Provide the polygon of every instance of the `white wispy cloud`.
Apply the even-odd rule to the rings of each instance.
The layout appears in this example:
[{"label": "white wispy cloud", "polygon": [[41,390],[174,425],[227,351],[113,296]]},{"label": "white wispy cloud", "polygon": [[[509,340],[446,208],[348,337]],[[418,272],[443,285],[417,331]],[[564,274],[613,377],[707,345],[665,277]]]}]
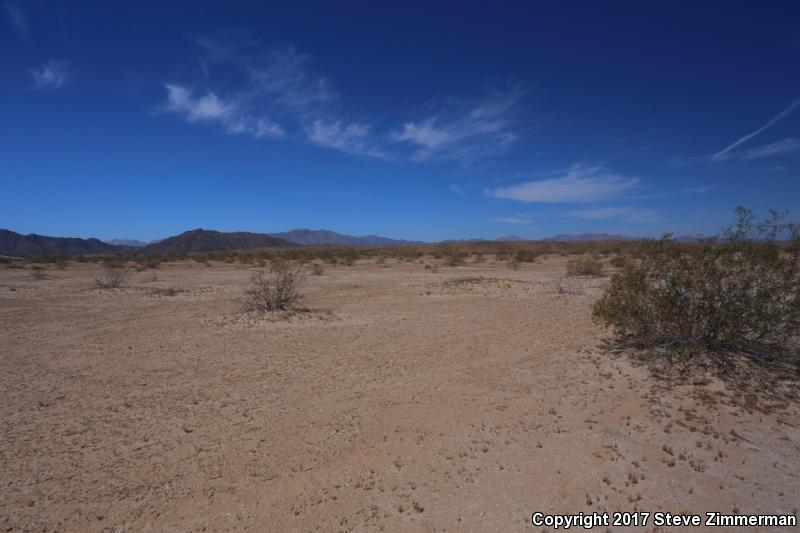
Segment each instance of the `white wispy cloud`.
[{"label": "white wispy cloud", "polygon": [[468,162],[476,159],[497,155],[507,150],[518,137],[512,130],[514,109],[525,94],[519,87],[512,90],[495,94],[480,103],[466,102],[416,122],[406,122],[401,129],[390,134],[391,139],[399,143],[407,143],[415,149],[412,156],[415,160],[444,159],[455,159]]},{"label": "white wispy cloud", "polygon": [[23,39],[29,39],[29,28],[27,18],[24,13],[15,3],[9,2],[4,2],[3,7],[9,17],[14,28]]},{"label": "white wispy cloud", "polygon": [[262,117],[253,116],[239,109],[233,101],[222,99],[213,92],[209,92],[202,96],[194,97],[192,89],[176,84],[165,84],[167,92],[167,101],[161,110],[168,113],[173,113],[181,115],[189,122],[219,122],[229,134],[246,134],[256,138],[267,137],[282,137],[284,133],[281,127]]},{"label": "white wispy cloud", "polygon": [[567,211],[563,215],[573,218],[577,218],[589,220],[618,220],[631,223],[656,223],[662,220],[658,211],[647,209],[643,209],[625,206],[627,207],[612,207],[581,209]]},{"label": "white wispy cloud", "polygon": [[70,75],[69,70],[69,63],[65,61],[50,60],[41,67],[28,70],[33,79],[33,88],[37,90],[45,90],[58,89],[68,83]]},{"label": "white wispy cloud", "polygon": [[452,192],[459,195],[463,195],[467,193],[458,185],[456,184],[452,184],[448,187],[451,192]]},{"label": "white wispy cloud", "polygon": [[601,166],[591,166],[573,165],[564,176],[527,182],[517,185],[492,189],[486,192],[491,196],[502,199],[508,199],[526,202],[554,203],[575,202],[579,203],[600,201],[615,197],[635,189],[639,184],[640,180],[635,177],[626,177],[605,171]]},{"label": "white wispy cloud", "polygon": [[[294,47],[252,50],[256,41],[248,40],[244,52],[238,44],[219,43],[209,40],[200,40],[196,43],[206,51],[209,62],[226,71],[228,78],[237,80],[232,90],[228,90],[223,98],[218,91],[207,89],[198,91],[202,96],[194,96],[194,88],[174,83],[166,84],[166,102],[157,111],[179,114],[189,122],[218,122],[228,133],[249,135],[256,138],[300,138],[312,144],[338,150],[349,154],[374,157],[385,157],[368,124],[343,120],[334,105],[339,97],[329,80],[313,72],[310,56],[299,53]],[[211,68],[203,62],[204,76],[211,85]]]},{"label": "white wispy cloud", "polygon": [[730,158],[731,152],[739,146],[760,134],[793,112],[798,105],[800,105],[800,99],[797,99],[767,122],[766,124],[754,131],[745,135],[712,156],[712,161],[722,161]]},{"label": "white wispy cloud", "polygon": [[528,218],[516,216],[510,217],[500,217],[493,219],[493,222],[508,224],[522,225],[531,223],[531,220]]},{"label": "white wispy cloud", "polygon": [[800,138],[789,138],[773,143],[751,149],[743,153],[742,157],[745,159],[757,159],[774,156],[783,155],[795,152],[800,151]]},{"label": "white wispy cloud", "polygon": [[409,157],[415,160],[455,159],[463,163],[501,153],[514,143],[520,114],[517,107],[525,92],[519,87],[495,93],[480,101],[465,101],[440,107],[438,111],[418,121],[405,122],[401,127],[376,131],[373,120],[351,116],[331,81],[315,71],[311,57],[291,47],[265,48],[252,35],[219,41],[202,39],[194,41],[203,51],[197,79],[205,80],[200,83],[166,83],[166,101],[156,110],[182,116],[188,122],[217,122],[229,133],[239,133],[259,137],[298,139],[314,145],[334,149],[348,154],[394,160]]},{"label": "white wispy cloud", "polygon": [[306,133],[309,141],[316,145],[335,149],[352,154],[376,157],[385,157],[384,153],[372,143],[370,136],[370,127],[359,123],[344,124],[340,121],[328,122],[319,119],[314,121]]},{"label": "white wispy cloud", "polygon": [[298,52],[291,48],[278,48],[268,51],[264,61],[246,66],[250,79],[247,87],[242,94],[242,98],[257,101],[267,98],[271,105],[283,107],[287,110],[304,115],[321,105],[335,101],[338,97],[330,81],[312,71],[310,56]]},{"label": "white wispy cloud", "polygon": [[197,98],[193,97],[192,92],[189,88],[174,84],[165,84],[167,91],[167,101],[166,110],[171,112],[184,113],[188,121],[193,122],[207,120],[222,120],[231,115],[234,110],[234,105],[227,102],[223,102],[215,93],[210,92],[204,96]]}]

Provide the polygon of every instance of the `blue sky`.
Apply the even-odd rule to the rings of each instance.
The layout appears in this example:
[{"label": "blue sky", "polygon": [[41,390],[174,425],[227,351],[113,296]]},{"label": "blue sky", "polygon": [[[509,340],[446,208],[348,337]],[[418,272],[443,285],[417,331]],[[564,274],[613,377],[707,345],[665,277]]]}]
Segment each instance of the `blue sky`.
[{"label": "blue sky", "polygon": [[733,207],[800,209],[800,4],[796,2],[437,2],[141,2],[0,0],[0,226],[19,232],[66,236],[155,239],[197,227],[271,232],[303,227],[413,239],[490,238],[511,234],[537,239],[559,233],[606,232],[641,235],[712,233],[731,221]]}]

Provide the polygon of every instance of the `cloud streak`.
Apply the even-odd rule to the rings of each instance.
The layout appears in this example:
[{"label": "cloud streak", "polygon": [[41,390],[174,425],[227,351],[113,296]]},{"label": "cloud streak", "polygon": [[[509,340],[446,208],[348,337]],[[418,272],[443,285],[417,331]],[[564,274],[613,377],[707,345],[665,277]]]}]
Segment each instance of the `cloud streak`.
[{"label": "cloud streak", "polygon": [[21,37],[26,40],[29,38],[29,27],[27,19],[24,13],[12,2],[4,2],[3,7],[9,17],[14,28]]},{"label": "cloud streak", "polygon": [[[312,71],[310,57],[291,48],[276,48],[255,53],[242,51],[235,45],[203,40],[196,43],[205,50],[209,61],[226,72],[226,77],[237,80],[234,88],[221,97],[218,91],[208,89],[197,91],[202,96],[195,96],[193,87],[175,83],[166,83],[166,102],[157,111],[181,115],[188,123],[207,122],[221,124],[227,133],[247,135],[259,139],[300,138],[311,144],[361,156],[380,157],[386,156],[372,137],[370,124],[342,120],[332,107],[339,97],[329,80]],[[211,70],[204,62],[204,73],[207,78]]]},{"label": "cloud streak", "polygon": [[267,99],[274,106],[303,115],[337,99],[338,95],[329,80],[314,73],[311,69],[311,56],[298,53],[295,49],[291,48],[277,48],[269,51],[264,63],[246,66],[250,79],[248,87],[243,91],[241,97],[248,100],[256,101]]},{"label": "cloud streak", "polygon": [[587,167],[580,165],[573,165],[563,177],[532,181],[513,186],[496,188],[487,191],[490,196],[501,199],[507,199],[525,202],[550,203],[564,203],[568,202],[581,203],[600,201],[621,195],[635,189],[639,184],[639,179],[635,177],[628,178],[615,174],[607,172],[601,167],[597,166]]},{"label": "cloud streak", "polygon": [[314,121],[312,125],[307,132],[307,137],[310,142],[319,146],[336,149],[350,154],[382,158],[386,155],[373,144],[370,138],[370,126],[357,123],[344,124],[340,121],[328,122],[319,119]]},{"label": "cloud streak", "polygon": [[743,159],[759,159],[773,156],[784,155],[795,152],[800,151],[800,138],[790,138],[749,150],[742,155]]},{"label": "cloud streak", "polygon": [[587,220],[619,220],[630,223],[656,223],[662,220],[660,214],[655,210],[635,208],[634,207],[610,207],[573,210],[565,212],[564,215],[571,218],[577,218]]},{"label": "cloud streak", "polygon": [[506,224],[523,225],[530,224],[531,220],[527,218],[514,216],[512,217],[500,217],[493,219],[493,222]]},{"label": "cloud streak", "polygon": [[69,63],[65,61],[51,60],[44,64],[41,68],[28,70],[33,79],[33,89],[38,90],[52,90],[60,88],[67,84],[69,80]]},{"label": "cloud streak", "polygon": [[163,106],[162,111],[181,115],[190,123],[199,122],[214,122],[222,124],[226,131],[231,134],[245,134],[257,138],[267,137],[278,138],[283,137],[284,133],[281,127],[261,117],[255,117],[242,112],[234,102],[222,99],[212,92],[196,98],[191,89],[177,84],[165,84],[167,92],[167,103]]},{"label": "cloud streak", "polygon": [[480,103],[463,103],[450,110],[445,110],[416,122],[406,122],[399,130],[391,132],[390,137],[394,142],[407,144],[413,148],[412,158],[417,161],[454,159],[466,162],[503,153],[517,140],[517,136],[512,130],[513,123],[512,114],[525,94],[519,87],[510,91],[494,94]]},{"label": "cloud streak", "polygon": [[464,163],[501,154],[518,139],[514,129],[519,103],[525,92],[518,86],[477,100],[452,102],[420,120],[405,122],[398,128],[377,131],[372,121],[362,118],[354,119],[345,110],[339,94],[331,81],[313,70],[311,57],[291,47],[265,49],[251,35],[243,40],[218,42],[206,39],[194,41],[203,51],[199,74],[203,82],[194,84],[175,82],[166,83],[166,100],[155,111],[181,116],[189,123],[218,123],[229,133],[249,135],[258,138],[298,139],[315,146],[337,150],[351,155],[395,160],[409,158],[416,161],[439,160],[457,160]]},{"label": "cloud streak", "polygon": [[800,103],[800,99],[797,99],[767,122],[766,124],[754,131],[745,135],[712,156],[712,161],[723,161],[730,158],[731,152],[739,146],[760,134],[787,116],[795,110]]}]

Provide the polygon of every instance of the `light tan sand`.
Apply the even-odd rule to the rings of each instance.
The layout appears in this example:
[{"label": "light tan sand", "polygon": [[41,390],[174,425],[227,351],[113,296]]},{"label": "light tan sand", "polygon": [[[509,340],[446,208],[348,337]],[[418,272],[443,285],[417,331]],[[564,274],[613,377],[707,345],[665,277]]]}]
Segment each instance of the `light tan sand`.
[{"label": "light tan sand", "polygon": [[354,267],[328,268],[323,276],[309,276],[304,290],[313,312],[287,318],[261,319],[241,315],[238,302],[250,272],[242,266],[183,263],[133,275],[129,289],[92,289],[96,266],[75,264],[40,281],[24,270],[0,270],[0,531],[63,531],[529,531],[531,512],[629,511],[797,513],[800,491],[800,427],[797,405],[750,412],[729,404],[733,394],[716,382],[664,389],[642,369],[598,349],[605,332],[591,322],[591,305],[607,279],[562,279],[565,259],[553,258],[514,270],[491,264],[426,271],[421,264],[395,264],[383,268],[361,261]]}]

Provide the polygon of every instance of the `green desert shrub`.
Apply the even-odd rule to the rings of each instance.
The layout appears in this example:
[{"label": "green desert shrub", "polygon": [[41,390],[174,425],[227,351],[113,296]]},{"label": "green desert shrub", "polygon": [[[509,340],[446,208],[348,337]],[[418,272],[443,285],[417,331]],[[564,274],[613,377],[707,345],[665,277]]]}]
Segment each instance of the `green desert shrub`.
[{"label": "green desert shrub", "polygon": [[589,257],[583,257],[574,259],[567,262],[567,276],[603,276],[603,266],[601,261],[595,258]]},{"label": "green desert shrub", "polygon": [[290,311],[303,299],[298,290],[303,278],[303,273],[298,267],[286,262],[274,262],[270,270],[260,269],[253,274],[249,288],[245,291],[244,306],[247,311],[269,312],[278,311]]},{"label": "green desert shrub", "polygon": [[[616,331],[621,338],[641,347],[663,347],[668,355],[708,353],[723,368],[728,367],[734,354],[744,355],[751,360],[763,363],[774,361],[783,355],[796,358],[800,328],[800,233],[796,224],[785,223],[785,213],[772,212],[768,218],[760,220],[750,210],[738,208],[739,219],[735,226],[724,230],[722,238],[705,239],[695,246],[676,242],[668,235],[657,241],[645,242],[634,260],[627,262],[612,278],[604,294],[594,305],[593,312],[597,320]],[[779,236],[788,236],[789,240],[778,241]]]}]

